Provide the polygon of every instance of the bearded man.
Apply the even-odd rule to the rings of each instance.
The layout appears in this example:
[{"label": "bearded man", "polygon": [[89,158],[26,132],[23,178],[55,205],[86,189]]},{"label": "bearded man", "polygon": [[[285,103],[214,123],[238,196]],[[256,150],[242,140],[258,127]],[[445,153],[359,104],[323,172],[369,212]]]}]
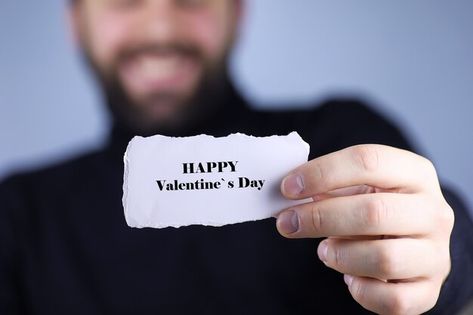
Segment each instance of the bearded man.
[{"label": "bearded man", "polygon": [[[473,293],[473,226],[461,201],[447,189],[441,188],[432,162],[417,154],[398,129],[387,120],[357,100],[335,99],[306,110],[266,111],[252,109],[235,89],[228,75],[228,59],[237,35],[243,9],[242,0],[77,0],[71,2],[69,9],[73,29],[86,61],[96,75],[113,118],[113,125],[108,142],[104,148],[53,166],[9,177],[0,186],[0,313],[5,314],[181,314],[185,313],[222,314],[363,314],[369,311],[385,314],[417,314],[429,311],[438,314],[454,314]],[[123,167],[122,158],[127,144],[133,135],[159,134],[185,136],[203,133],[218,136],[239,132],[260,136],[286,133],[297,130],[311,146],[310,161],[291,171],[281,183],[281,194],[288,199],[313,198],[311,202],[284,210],[276,218],[215,228],[192,226],[175,229],[132,229],[126,226],[121,203]]]}]

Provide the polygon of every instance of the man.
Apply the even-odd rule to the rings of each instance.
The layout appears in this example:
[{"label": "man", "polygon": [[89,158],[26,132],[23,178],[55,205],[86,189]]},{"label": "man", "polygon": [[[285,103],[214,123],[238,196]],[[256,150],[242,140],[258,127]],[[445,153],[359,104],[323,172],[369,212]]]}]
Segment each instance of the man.
[{"label": "man", "polygon": [[[445,314],[455,313],[473,293],[473,227],[460,200],[446,190],[441,190],[434,167],[428,160],[411,152],[412,148],[395,127],[359,102],[346,100],[335,100],[308,111],[267,112],[250,110],[228,79],[227,60],[236,36],[242,10],[241,0],[75,0],[70,7],[71,20],[78,42],[104,90],[115,123],[106,148],[48,168],[11,177],[0,186],[0,311],[4,314],[149,314],[163,313],[361,314],[369,311],[386,314],[416,314],[429,311]],[[133,134],[150,135],[157,133],[183,136],[203,133],[221,136],[237,131],[255,135],[284,134],[296,129],[311,146],[311,160],[290,172],[281,184],[281,194],[290,199],[312,198],[313,202],[282,211],[275,222],[271,219],[216,228],[194,226],[177,229],[130,229],[125,224],[121,207],[122,157],[127,143]]]}]

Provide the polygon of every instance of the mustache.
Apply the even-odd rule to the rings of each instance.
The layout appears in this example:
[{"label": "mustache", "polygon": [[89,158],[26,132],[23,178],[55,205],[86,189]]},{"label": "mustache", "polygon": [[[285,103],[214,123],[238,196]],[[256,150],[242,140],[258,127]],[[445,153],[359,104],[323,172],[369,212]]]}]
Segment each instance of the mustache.
[{"label": "mustache", "polygon": [[174,42],[175,43],[168,43],[164,44],[160,43],[145,44],[139,45],[133,47],[129,47],[119,52],[116,58],[117,62],[121,62],[126,61],[140,55],[145,54],[152,54],[161,55],[176,54],[196,59],[203,59],[203,55],[199,49],[191,44]]}]

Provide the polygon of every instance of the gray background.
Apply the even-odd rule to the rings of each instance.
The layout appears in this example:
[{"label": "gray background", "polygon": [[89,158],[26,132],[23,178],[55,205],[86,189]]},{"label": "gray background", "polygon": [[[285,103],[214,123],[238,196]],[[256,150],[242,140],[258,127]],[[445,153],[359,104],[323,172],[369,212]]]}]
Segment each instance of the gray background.
[{"label": "gray background", "polygon": [[[370,101],[392,118],[399,122],[423,152],[434,161],[441,177],[460,191],[473,205],[473,169],[470,165],[473,149],[471,117],[473,113],[473,1],[400,0],[394,1],[325,0],[319,1],[249,0],[240,42],[233,59],[233,72],[237,82],[247,96],[257,104],[277,104],[295,100],[301,104],[308,104],[335,95],[358,95]],[[99,92],[83,67],[66,28],[65,1],[0,0],[0,178],[19,168],[28,168],[53,162],[99,144],[109,128]]]}]

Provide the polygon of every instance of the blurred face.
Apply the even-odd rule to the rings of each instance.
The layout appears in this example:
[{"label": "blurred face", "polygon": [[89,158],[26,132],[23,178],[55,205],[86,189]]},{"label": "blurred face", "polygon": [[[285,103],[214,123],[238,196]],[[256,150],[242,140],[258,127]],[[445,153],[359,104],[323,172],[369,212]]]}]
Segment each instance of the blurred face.
[{"label": "blurred face", "polygon": [[115,118],[137,134],[152,134],[156,132],[175,132],[206,113],[213,95],[217,93],[225,72],[227,56],[234,40],[239,12],[239,2],[235,0],[78,0],[71,10],[75,29],[86,58],[92,66],[104,88],[110,106]]}]

